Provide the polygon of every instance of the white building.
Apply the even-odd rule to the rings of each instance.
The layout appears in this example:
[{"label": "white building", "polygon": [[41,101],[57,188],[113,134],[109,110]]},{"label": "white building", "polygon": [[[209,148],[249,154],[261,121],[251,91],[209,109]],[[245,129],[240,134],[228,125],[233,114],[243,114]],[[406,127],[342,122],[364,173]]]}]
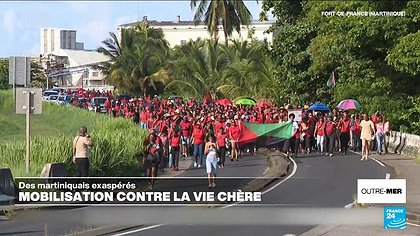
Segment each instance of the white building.
[{"label": "white building", "polygon": [[60,49],[53,54],[49,54],[48,62],[55,62],[54,69],[49,70],[48,76],[53,79],[52,80],[57,82],[59,87],[78,87],[99,88],[108,87],[105,82],[104,76],[100,71],[98,67],[100,63],[108,61],[110,59],[103,54],[95,51],[80,50]]},{"label": "white building", "polygon": [[41,54],[45,55],[53,53],[60,49],[64,49],[83,50],[84,48],[84,44],[76,41],[76,30],[65,29],[51,28],[40,28],[40,42]]},{"label": "white building", "polygon": [[41,28],[40,33],[40,41],[41,51],[40,56],[41,64],[46,71],[51,80],[61,87],[76,87],[101,88],[108,87],[105,82],[103,75],[98,68],[99,64],[109,60],[109,58],[102,54],[95,51],[84,50],[84,43],[76,42],[76,30],[49,28]]},{"label": "white building", "polygon": [[[180,16],[176,16],[178,17],[173,21],[165,21],[147,20],[147,17],[144,17],[142,21],[125,24],[119,26],[118,31],[120,32],[122,28],[128,28],[133,27],[143,22],[147,21],[149,25],[153,27],[162,29],[166,39],[169,43],[171,47],[178,45],[183,44],[191,40],[195,40],[199,38],[204,39],[211,38],[206,26],[203,22],[195,26],[194,21],[181,21]],[[276,21],[267,21],[263,22],[257,21],[252,21],[249,26],[243,25],[241,27],[241,32],[238,34],[235,30],[229,39],[237,39],[246,40],[251,37],[260,40],[267,40],[270,44],[273,38],[272,33],[266,33],[270,26],[272,26]],[[218,35],[220,43],[225,41],[224,34],[222,26],[219,27]]]}]

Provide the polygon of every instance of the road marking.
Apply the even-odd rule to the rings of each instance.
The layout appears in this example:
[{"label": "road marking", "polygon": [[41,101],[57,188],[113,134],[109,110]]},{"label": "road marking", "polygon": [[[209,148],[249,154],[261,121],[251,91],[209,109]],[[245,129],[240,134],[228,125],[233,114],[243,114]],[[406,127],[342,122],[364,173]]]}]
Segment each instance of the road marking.
[{"label": "road marking", "polygon": [[353,202],[344,206],[344,208],[348,209],[353,208],[353,207],[356,203],[356,200],[353,201]]},{"label": "road marking", "polygon": [[385,167],[385,165],[380,161],[373,157],[370,157],[368,158],[373,160],[383,167]]},{"label": "road marking", "polygon": [[[281,181],[270,188],[261,193],[262,195],[271,191],[275,188],[289,179],[297,172],[297,165],[295,161],[290,157],[289,158],[294,164],[293,170],[291,174]],[[112,236],[121,236],[130,234],[147,230],[163,226],[166,224],[157,224],[159,225],[154,225],[147,227],[135,230],[129,231],[120,234],[116,234]],[[222,209],[228,208],[239,204],[243,202],[238,202],[222,207]]]},{"label": "road marking", "polygon": [[406,222],[406,224],[411,226],[418,227],[420,228],[420,225],[408,222]]},{"label": "road marking", "polygon": [[[266,190],[261,193],[262,195],[267,193],[271,191],[289,179],[294,176],[297,171],[297,164],[294,160],[293,158],[289,157],[289,159],[293,162],[294,166],[291,174],[289,175],[284,179],[273,186]],[[243,202],[235,202],[237,203],[230,204],[226,206],[222,207],[222,209],[228,208],[239,204]]]},{"label": "road marking", "polygon": [[[353,202],[344,206],[344,208],[349,209],[349,208],[353,208],[353,207],[357,202],[357,200],[354,200]],[[386,173],[385,179],[390,179],[390,175],[391,177],[390,173]]]},{"label": "road marking", "polygon": [[113,234],[113,236],[121,236],[130,234],[143,231],[159,227],[166,225],[164,224],[157,224],[159,225],[154,225],[143,228],[138,229],[129,231],[122,233],[117,234]]},{"label": "road marking", "polygon": [[[382,162],[377,159],[373,157],[367,157],[370,159],[374,161],[383,167],[385,167],[385,163],[384,165]],[[350,151],[359,155],[361,155],[361,153],[360,152],[352,151]]]}]

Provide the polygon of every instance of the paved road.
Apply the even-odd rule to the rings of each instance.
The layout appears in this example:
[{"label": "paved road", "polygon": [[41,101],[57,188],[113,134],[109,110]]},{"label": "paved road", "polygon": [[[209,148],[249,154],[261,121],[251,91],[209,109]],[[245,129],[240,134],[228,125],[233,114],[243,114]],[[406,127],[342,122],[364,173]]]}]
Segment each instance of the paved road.
[{"label": "paved road", "polygon": [[[98,227],[98,225],[85,225],[83,216],[98,209],[100,207],[82,207],[84,208],[62,209],[52,208],[29,211],[19,211],[16,217],[19,220],[8,221],[0,220],[0,235],[43,235],[47,230],[49,235],[65,235],[87,230]],[[268,167],[268,161],[263,158],[259,158],[255,156],[244,156],[241,160],[232,162],[227,159],[225,169],[219,169],[219,177],[256,177],[261,176]],[[198,169],[191,167],[178,176],[181,177],[206,177],[206,172],[204,168]],[[237,179],[230,182],[223,182],[227,187],[223,188],[227,191],[234,191],[239,187],[250,181],[250,179]],[[207,191],[207,179],[201,179],[192,185],[187,187],[186,190],[189,191],[197,189],[199,191]],[[156,183],[156,191],[171,185],[171,180],[158,180]],[[112,216],[112,211],[107,209],[105,215]],[[51,217],[54,218],[53,222],[44,220]],[[176,181],[175,186],[180,183]],[[121,209],[124,210],[123,206]]]},{"label": "paved road", "polygon": [[[301,209],[302,207],[341,208],[354,201],[353,196],[356,194],[358,178],[385,178],[387,173],[392,174],[390,168],[381,166],[376,162],[372,160],[362,162],[359,155],[352,154],[345,156],[338,156],[330,157],[313,155],[304,155],[295,159],[297,166],[296,171],[292,177],[263,195],[262,204],[267,204],[272,209],[277,207],[279,212],[279,217],[284,217],[281,214],[283,208],[291,208]],[[300,234],[312,229],[315,225],[298,225],[296,221],[294,224],[280,226],[267,224],[265,225],[225,225],[221,226],[207,225],[164,225],[157,227],[131,229],[130,231],[123,232],[119,235],[140,235],[144,236],[161,235],[213,235],[224,236],[239,235],[244,236],[259,235],[273,235]],[[252,217],[256,210],[255,208],[249,208],[248,213],[237,217]],[[247,210],[246,206],[236,205],[235,208],[239,207]],[[260,211],[264,211],[263,206]],[[308,215],[308,217],[316,217],[314,216]],[[206,214],[204,210],[202,215]]]},{"label": "paved road", "polygon": [[[296,165],[291,170],[296,170],[285,179],[279,180],[268,187],[269,191],[263,195],[261,204],[265,204],[267,208],[241,204],[232,206],[232,210],[243,209],[243,212],[226,220],[223,225],[213,225],[212,220],[199,225],[185,223],[181,225],[142,226],[120,231],[117,235],[219,235],[239,235],[243,236],[258,235],[273,235],[300,234],[309,230],[316,225],[299,225],[298,221],[287,225],[279,225],[273,224],[273,218],[269,219],[264,224],[264,218],[260,216],[269,211],[273,213],[278,211],[277,217],[288,217],[281,214],[290,208],[298,210],[304,207],[317,208],[338,208],[343,209],[345,205],[353,202],[358,178],[385,178],[387,173],[393,174],[389,168],[380,165],[372,160],[362,162],[359,155],[351,154],[344,156],[329,157],[313,155],[304,155],[295,159]],[[220,176],[260,176],[266,167],[265,160],[256,157],[250,158],[246,157],[241,161],[231,163],[228,159],[226,168],[220,172]],[[42,220],[35,220],[35,222],[0,222],[0,235],[8,235],[8,233],[15,232],[20,235],[18,231],[27,231],[24,235],[39,235],[43,228]],[[62,222],[49,224],[49,235],[63,234],[64,230],[68,233],[78,227],[82,229],[89,227],[73,219],[66,224]],[[64,216],[76,218],[77,214],[88,213],[93,208],[81,208],[67,211],[57,211]],[[186,220],[193,222],[206,216],[210,210],[200,209],[198,213]],[[181,176],[203,176],[204,170],[192,169],[184,172]],[[115,218],[123,221],[132,222],[133,218],[114,212]],[[241,225],[232,221],[236,219],[248,219],[247,225]],[[100,215],[113,214],[112,210],[105,211]],[[168,214],[174,209],[167,209]],[[315,217],[307,214],[307,218]],[[143,223],[139,217],[139,225]],[[251,224],[254,220],[259,224]],[[32,233],[28,231],[37,231]]]}]

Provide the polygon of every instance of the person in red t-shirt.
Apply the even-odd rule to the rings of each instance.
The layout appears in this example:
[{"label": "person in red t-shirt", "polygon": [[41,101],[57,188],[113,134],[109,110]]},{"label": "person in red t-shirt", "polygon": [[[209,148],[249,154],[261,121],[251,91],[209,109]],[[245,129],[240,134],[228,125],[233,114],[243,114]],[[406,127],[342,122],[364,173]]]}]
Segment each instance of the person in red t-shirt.
[{"label": "person in red t-shirt", "polygon": [[149,178],[149,190],[153,189],[154,185],[154,179],[157,175],[157,169],[156,169],[158,165],[159,157],[160,146],[154,134],[150,134],[149,138],[144,141],[142,164],[147,170],[147,175]]},{"label": "person in red t-shirt", "polygon": [[341,152],[342,155],[346,155],[347,151],[347,149],[350,137],[350,122],[351,122],[348,116],[348,113],[345,111],[342,118],[339,122],[338,128],[339,128],[341,132],[340,136]]},{"label": "person in red t-shirt", "polygon": [[361,151],[361,138],[360,140],[361,132],[361,128],[360,124],[361,122],[359,114],[356,114],[354,119],[352,128],[353,138],[353,150],[357,152]]},{"label": "person in red t-shirt", "polygon": [[238,155],[239,149],[239,145],[238,143],[241,132],[239,125],[238,126],[239,121],[236,119],[235,119],[230,127],[228,131],[230,142],[231,140],[231,162],[234,158],[237,162],[239,159],[238,160],[239,153]]},{"label": "person in red t-shirt", "polygon": [[180,148],[181,136],[180,138],[179,132],[174,132],[171,134],[170,141],[170,149],[172,159],[171,162],[171,166],[172,166],[174,171],[178,171],[179,161]]},{"label": "person in red t-shirt", "polygon": [[219,147],[219,156],[220,160],[219,164],[220,168],[224,168],[226,152],[226,145],[227,133],[226,133],[224,128],[222,126],[217,133],[216,136],[216,140]]},{"label": "person in red t-shirt", "polygon": [[193,129],[192,136],[192,141],[194,148],[194,156],[195,160],[194,167],[201,168],[203,155],[204,153],[204,138],[205,133],[204,131],[203,124],[200,124],[198,121]]},{"label": "person in red t-shirt", "polygon": [[320,116],[319,120],[316,122],[314,136],[316,135],[317,139],[317,149],[319,153],[320,151],[322,156],[323,155],[324,149],[324,142],[325,126],[324,117],[322,116]]},{"label": "person in red t-shirt", "polygon": [[334,120],[333,122],[332,116],[328,117],[328,121],[326,121],[325,128],[325,132],[328,144],[327,153],[329,156],[333,156],[334,149],[335,145],[336,135],[336,128],[337,124]]},{"label": "person in red t-shirt", "polygon": [[311,135],[312,137],[309,127],[309,121],[307,118],[303,120],[301,124],[301,128],[303,137],[301,137],[304,141],[305,146],[306,154],[310,154],[311,152]]},{"label": "person in red t-shirt", "polygon": [[192,127],[191,123],[188,121],[188,117],[186,116],[184,116],[182,121],[180,122],[180,126],[182,131],[181,135],[182,143],[182,155],[185,157],[189,156],[190,144],[191,137]]}]

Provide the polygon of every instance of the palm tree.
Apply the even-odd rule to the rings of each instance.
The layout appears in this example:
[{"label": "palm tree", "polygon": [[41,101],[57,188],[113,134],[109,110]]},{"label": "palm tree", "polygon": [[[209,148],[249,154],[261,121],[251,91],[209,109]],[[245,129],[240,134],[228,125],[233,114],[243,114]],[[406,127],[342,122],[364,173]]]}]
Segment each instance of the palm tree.
[{"label": "palm tree", "polygon": [[221,49],[217,42],[213,40],[202,40],[200,39],[196,41],[189,41],[187,44],[175,47],[174,52],[174,58],[171,63],[171,70],[174,75],[175,79],[168,84],[165,89],[168,92],[176,92],[181,95],[199,98],[203,98],[207,92],[214,96],[217,90],[217,86],[222,78],[222,71],[227,65],[228,61],[227,57]]},{"label": "palm tree", "polygon": [[165,67],[164,67],[170,51],[168,42],[164,39],[164,35],[161,29],[157,29],[150,27],[146,24],[141,24],[133,28],[125,29],[121,29],[121,37],[120,41],[114,33],[110,33],[110,38],[103,41],[104,47],[98,48],[98,51],[108,56],[110,60],[101,64],[100,68],[105,75],[106,80],[120,90],[132,94],[141,94],[145,96],[150,92],[150,88],[156,89],[156,83],[160,82],[164,83],[170,79],[168,73],[164,73]]},{"label": "palm tree", "polygon": [[252,16],[245,4],[243,0],[191,0],[190,4],[192,9],[195,9],[194,20],[196,25],[203,21],[207,26],[208,31],[212,36],[213,40],[217,41],[218,35],[218,26],[222,25],[224,33],[225,39],[225,43],[227,44],[229,35],[230,37],[235,29],[240,34],[240,25],[249,25],[252,18]]},{"label": "palm tree", "polygon": [[256,98],[270,98],[274,101],[278,101],[280,88],[278,81],[274,78],[274,65],[267,52],[268,48],[266,42],[252,41],[251,42],[245,41],[242,42],[235,39],[230,45],[222,47],[229,59],[229,64],[223,72],[223,77],[218,88],[218,93],[223,94],[223,96],[232,99],[241,96],[248,96]]}]

